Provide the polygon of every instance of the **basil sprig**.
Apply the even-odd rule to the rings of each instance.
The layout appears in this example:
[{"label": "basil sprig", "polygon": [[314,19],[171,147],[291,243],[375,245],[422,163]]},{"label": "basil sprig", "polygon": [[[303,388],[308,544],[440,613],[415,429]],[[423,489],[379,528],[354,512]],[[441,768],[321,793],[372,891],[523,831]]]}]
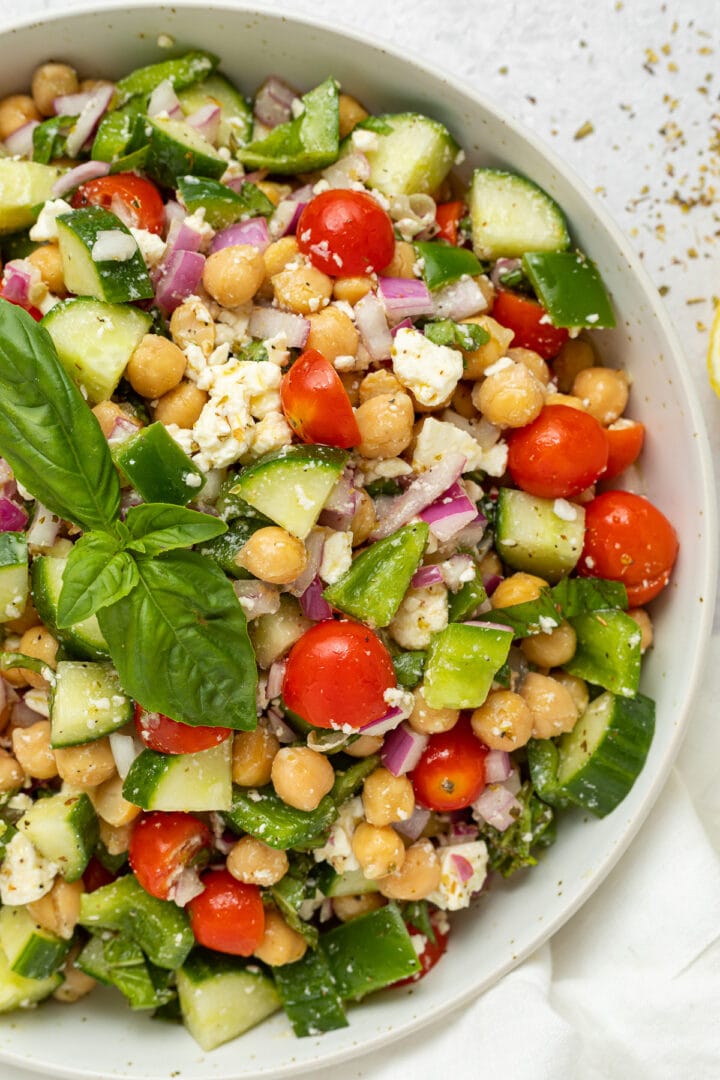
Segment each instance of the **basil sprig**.
[{"label": "basil sprig", "polygon": [[58,604],[58,626],[63,629],[96,614],[124,690],[145,707],[186,723],[248,730],[256,727],[256,666],[243,611],[227,578],[212,562],[195,552],[176,550],[213,539],[226,531],[227,525],[218,518],[171,504],[145,504],[129,509],[124,522],[119,519],[120,483],[105,439],[94,416],[62,366],[48,333],[20,308],[0,300],[0,450],[21,484],[54,513],[85,530],[69,554]]}]

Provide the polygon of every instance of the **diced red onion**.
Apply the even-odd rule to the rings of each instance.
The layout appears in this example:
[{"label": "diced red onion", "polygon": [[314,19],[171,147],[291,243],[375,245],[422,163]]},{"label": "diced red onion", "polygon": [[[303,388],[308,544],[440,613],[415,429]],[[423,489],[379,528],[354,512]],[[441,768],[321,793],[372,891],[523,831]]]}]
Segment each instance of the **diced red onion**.
[{"label": "diced red onion", "polygon": [[382,300],[389,320],[394,323],[409,317],[412,318],[433,313],[433,302],[431,294],[424,281],[412,278],[384,277],[380,276],[378,280],[378,292]]},{"label": "diced red onion", "polygon": [[10,722],[12,727],[18,727],[27,728],[38,722],[39,714],[27,703],[23,699],[19,699],[12,705]]},{"label": "diced red onion", "polygon": [[430,811],[417,805],[411,815],[407,820],[393,823],[393,827],[395,831],[408,838],[411,842],[416,840],[420,837],[426,826],[430,818]]},{"label": "diced red onion", "polygon": [[354,308],[356,326],[367,351],[372,359],[377,361],[384,360],[389,358],[392,345],[392,337],[389,330],[385,308],[382,302],[375,293],[369,292],[358,301]]},{"label": "diced red onion", "polygon": [[33,148],[33,133],[39,122],[32,120],[20,126],[4,140],[4,146],[10,156],[18,156],[29,158],[32,156]]},{"label": "diced red onion", "polygon": [[108,445],[112,447],[116,446],[125,441],[130,437],[138,432],[140,425],[124,413],[118,413],[114,419],[112,428],[107,438]]},{"label": "diced red onion", "polygon": [[305,184],[293,190],[287,197],[288,202],[307,204],[313,197],[314,192],[312,184]]},{"label": "diced red onion", "polygon": [[477,825],[464,821],[461,820],[452,822],[450,834],[446,841],[446,846],[451,846],[471,842],[477,838],[479,831]]},{"label": "diced red onion", "polygon": [[286,661],[282,659],[273,662],[268,671],[267,682],[267,693],[268,697],[271,701],[281,696],[286,666]]},{"label": "diced red onion", "polygon": [[494,784],[486,787],[478,798],[473,804],[473,816],[483,821],[502,832],[515,823],[522,808],[516,797],[501,784]]},{"label": "diced red onion", "polygon": [[54,98],[52,104],[56,116],[78,116],[88,104],[92,96],[92,91],[85,91],[68,94],[60,95]]},{"label": "diced red onion", "polygon": [[266,339],[276,337],[284,333],[288,348],[303,348],[307,340],[310,330],[310,322],[302,316],[270,307],[261,307],[257,306],[253,308],[248,327],[248,331],[253,338]]},{"label": "diced red onion", "polygon": [[210,143],[214,145],[217,140],[222,114],[221,107],[213,102],[208,102],[190,115],[186,117],[186,122],[200,134]]},{"label": "diced red onion", "polygon": [[354,472],[347,468],[341,475],[337,483],[328,496],[318,520],[319,525],[327,526],[338,531],[345,531],[349,529],[357,507],[358,493],[354,485]]},{"label": "diced red onion", "polygon": [[461,855],[453,854],[451,858],[458,876],[464,884],[472,877],[474,872],[472,864],[468,859]]},{"label": "diced red onion", "polygon": [[231,225],[217,233],[213,239],[210,248],[211,254],[224,248],[237,245],[249,245],[255,247],[260,253],[264,252],[271,242],[265,217],[255,217]]},{"label": "diced red onion", "polygon": [[128,510],[134,506],[141,505],[144,501],[140,495],[133,489],[127,488],[122,490],[120,508],[120,515],[122,520],[124,520]]},{"label": "diced red onion", "polygon": [[23,530],[27,524],[28,516],[27,512],[15,502],[4,496],[0,496],[0,532],[18,532]]},{"label": "diced red onion", "polygon": [[483,576],[483,585],[489,598],[494,592],[503,579],[502,575],[490,574]]},{"label": "diced red onion", "polygon": [[475,518],[453,537],[458,545],[470,547],[478,545],[484,539],[487,523],[487,519],[479,512]]},{"label": "diced red onion", "polygon": [[389,536],[400,527],[408,522],[433,502],[454,483],[458,480],[465,463],[465,456],[456,452],[448,452],[438,464],[417,476],[403,494],[392,499],[391,504],[385,509],[377,527],[371,535],[371,539],[376,540]]},{"label": "diced red onion", "polygon": [[327,183],[329,189],[347,189],[358,183],[364,183],[369,180],[371,171],[369,161],[364,153],[356,151],[346,155],[323,170],[321,174],[322,179]]},{"label": "diced red onion", "polygon": [[51,548],[56,541],[60,525],[60,518],[37,501],[30,527],[27,533],[27,543],[38,548]]},{"label": "diced red onion", "polygon": [[387,734],[381,752],[381,758],[384,765],[394,776],[401,776],[413,770],[417,765],[427,745],[429,736],[415,732],[407,723],[403,722]]},{"label": "diced red onion", "polygon": [[201,894],[205,887],[200,878],[197,867],[184,866],[168,893],[168,897],[180,907],[184,907],[193,899]]},{"label": "diced red onion", "polygon": [[179,120],[183,118],[181,104],[170,79],[165,79],[151,92],[146,113],[150,117],[155,117],[162,113],[166,114],[170,119]]},{"label": "diced red onion", "polygon": [[504,781],[509,777],[512,769],[509,753],[505,751],[491,750],[485,758],[485,777],[488,784]]},{"label": "diced red onion", "polygon": [[283,744],[288,744],[296,741],[297,735],[295,732],[285,720],[281,712],[275,706],[271,706],[266,713],[266,718],[271,732],[277,737],[279,742]]},{"label": "diced red onion", "polygon": [[430,532],[441,542],[445,542],[453,538],[462,529],[477,518],[476,506],[468,497],[459,483],[455,482],[434,502],[419,513],[420,518],[427,522],[430,528]]},{"label": "diced red onion", "polygon": [[262,84],[256,94],[254,104],[254,115],[263,124],[269,128],[273,128],[292,119],[292,103],[298,96],[297,92],[285,82],[276,76],[270,76]]},{"label": "diced red onion", "polygon": [[514,633],[513,628],[505,624],[492,622],[465,620],[461,625],[480,627],[493,630]]},{"label": "diced red onion", "polygon": [[514,795],[517,795],[521,788],[522,782],[519,769],[512,767],[508,778],[503,782],[503,786]]},{"label": "diced red onion", "polygon": [[437,318],[447,318],[457,321],[486,310],[487,302],[481,288],[473,278],[467,277],[457,281],[436,291],[433,295],[433,315]]},{"label": "diced red onion", "polygon": [[29,294],[32,278],[30,271],[26,269],[21,260],[12,260],[6,264],[3,273],[3,297],[10,302],[23,306],[30,305],[30,298]]},{"label": "diced red onion", "polygon": [[174,221],[184,221],[187,213],[186,209],[177,201],[172,199],[165,202],[164,213],[166,227],[170,227]]},{"label": "diced red onion", "polygon": [[74,188],[92,179],[107,175],[111,167],[108,162],[92,160],[84,162],[61,175],[52,186],[51,192],[54,197],[59,198]]},{"label": "diced red onion", "polygon": [[171,313],[189,296],[195,292],[201,280],[206,258],[198,252],[175,250],[163,262],[156,277],[156,285],[155,298],[158,305],[164,312]]},{"label": "diced red onion", "polygon": [[300,597],[300,605],[304,615],[308,618],[316,622],[323,621],[332,618],[332,609],[322,595],[323,585],[317,576],[310,584]]},{"label": "diced red onion", "polygon": [[402,723],[403,717],[403,711],[398,707],[393,706],[381,717],[376,720],[370,722],[359,729],[362,734],[373,735],[384,735],[398,727]]},{"label": "diced red onion", "polygon": [[411,582],[412,588],[423,588],[443,582],[443,576],[439,565],[430,565],[420,567],[413,576]]},{"label": "diced red onion", "polygon": [[67,136],[65,149],[68,156],[75,157],[86,143],[93,135],[102,117],[107,110],[115,93],[113,85],[101,85],[92,92],[88,101],[79,115],[74,127]]},{"label": "diced red onion", "polygon": [[276,589],[258,580],[235,580],[232,587],[242,607],[248,621],[266,614],[275,614],[279,608],[279,594]]},{"label": "diced red onion", "polygon": [[391,327],[390,331],[391,335],[394,339],[398,332],[402,329],[409,329],[413,328],[413,324],[412,319],[408,318],[402,319],[402,321]]},{"label": "diced red onion", "polygon": [[323,554],[325,540],[324,533],[318,529],[313,529],[305,539],[305,545],[307,560],[305,570],[292,582],[287,587],[288,592],[295,597],[301,597],[313,581],[317,577]]},{"label": "diced red onion", "polygon": [[279,238],[291,234],[295,229],[300,212],[299,208],[300,204],[293,200],[289,199],[284,199],[276,207],[270,219],[269,226],[269,231],[272,237]]},{"label": "diced red onion", "polygon": [[123,781],[127,775],[135,759],[143,749],[142,745],[138,745],[133,737],[119,732],[112,732],[109,736],[110,747],[118,773]]},{"label": "diced red onion", "polygon": [[185,218],[171,220],[167,234],[167,249],[164,257],[166,261],[175,251],[185,251],[198,252],[202,244],[203,237],[201,232],[189,224]]},{"label": "diced red onion", "polygon": [[499,258],[496,262],[492,270],[490,277],[492,283],[496,290],[502,288],[500,277],[521,268],[522,264],[521,260],[517,258]]}]

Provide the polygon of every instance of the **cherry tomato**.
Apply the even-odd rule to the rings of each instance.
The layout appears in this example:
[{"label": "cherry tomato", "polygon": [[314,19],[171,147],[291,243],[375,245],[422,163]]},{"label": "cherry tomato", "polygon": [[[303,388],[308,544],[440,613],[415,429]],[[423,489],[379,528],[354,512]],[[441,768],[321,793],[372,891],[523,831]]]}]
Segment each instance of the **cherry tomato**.
[{"label": "cherry tomato", "polygon": [[626,587],[630,606],[643,605],[658,595],[668,582],[678,551],[678,540],[673,527],[666,517],[645,498],[625,491],[612,490],[599,495],[586,505],[584,548],[577,569],[580,576],[594,576],[622,582]]},{"label": "cherry tomato", "polygon": [[462,715],[456,726],[449,731],[431,736],[418,764],[410,775],[417,801],[428,809],[443,812],[458,810],[468,806],[478,798],[485,786],[485,759],[489,750],[474,736],[468,715]]},{"label": "cherry tomato", "polygon": [[527,348],[535,351],[546,360],[554,358],[568,337],[567,329],[555,327],[549,322],[549,318],[544,308],[536,302],[506,290],[499,290],[491,312],[493,318],[514,332],[512,346]]},{"label": "cherry tomato", "polygon": [[186,906],[194,935],[198,943],[214,950],[232,955],[249,956],[255,951],[263,937],[265,925],[264,909],[259,888],[255,885],[245,884],[237,880],[225,869],[213,869],[205,872],[201,878],[205,890],[189,902]]},{"label": "cherry tomato", "polygon": [[108,870],[94,855],[90,860],[82,876],[82,881],[84,886],[85,892],[90,893],[108,884],[115,880],[115,875]]},{"label": "cherry tomato", "polygon": [[226,740],[231,735],[231,729],[211,726],[192,726],[175,721],[161,713],[151,712],[136,704],[134,717],[137,734],[148,749],[169,754],[182,754],[199,752],[217,745]]},{"label": "cherry tomato", "polygon": [[4,294],[3,288],[0,284],[0,298],[7,300],[7,302],[15,304],[21,307],[31,315],[34,320],[38,322],[43,318],[43,313],[31,304],[20,304],[15,300],[9,300]]},{"label": "cherry tomato", "polygon": [[317,350],[309,349],[297,359],[281,381],[281,398],[282,408],[289,425],[304,443],[321,443],[347,449],[357,446],[362,439],[348,395],[338,375],[332,366]]},{"label": "cherry tomato", "polygon": [[397,681],[389,653],[375,633],[361,624],[347,620],[326,620],[313,626],[295,643],[288,657],[283,686],[283,698],[286,706],[314,726],[322,728],[339,728],[344,725],[357,729],[385,715],[389,708],[383,696],[388,689],[396,687]]},{"label": "cherry tomato", "polygon": [[335,189],[318,194],[306,205],[298,221],[296,233],[300,251],[307,254],[315,267],[333,277],[363,275],[380,271],[388,265],[393,257],[395,243],[392,222],[389,216],[372,196],[366,192],[343,189]]},{"label": "cherry tomato", "polygon": [[[426,975],[438,962],[444,954],[447,948],[449,934],[448,930],[443,931],[439,930],[439,920],[431,917],[431,921],[435,937],[434,943],[427,937],[422,951],[418,957],[421,965],[420,970],[413,975],[392,984],[392,989],[416,983]],[[409,924],[407,928],[409,933],[412,937],[421,936],[421,931]]]},{"label": "cherry tomato", "polygon": [[622,419],[604,430],[608,443],[608,463],[601,479],[606,480],[613,479],[619,475],[637,459],[643,447],[645,432],[644,424],[626,419]]},{"label": "cherry tomato", "polygon": [[463,201],[453,201],[436,205],[436,221],[438,229],[435,239],[443,239],[454,245],[457,243],[459,223],[463,215],[464,205]]},{"label": "cherry tomato", "polygon": [[160,899],[168,899],[173,888],[183,870],[207,860],[212,843],[212,835],[207,825],[189,813],[152,811],[138,818],[134,826],[129,845],[129,860],[132,870],[145,891]]},{"label": "cherry tomato", "polygon": [[74,209],[89,206],[100,206],[108,210],[113,210],[113,200],[117,198],[133,227],[143,229],[156,234],[162,233],[165,221],[163,200],[157,188],[148,180],[131,173],[118,173],[111,176],[104,176],[89,181],[79,186],[72,197],[71,204]]},{"label": "cherry tomato", "polygon": [[581,493],[603,475],[608,457],[608,441],[604,430],[597,420],[587,413],[561,404],[550,405],[544,407],[536,419],[524,427],[514,430],[509,437],[508,468],[515,483],[524,491],[543,498],[567,498]]}]

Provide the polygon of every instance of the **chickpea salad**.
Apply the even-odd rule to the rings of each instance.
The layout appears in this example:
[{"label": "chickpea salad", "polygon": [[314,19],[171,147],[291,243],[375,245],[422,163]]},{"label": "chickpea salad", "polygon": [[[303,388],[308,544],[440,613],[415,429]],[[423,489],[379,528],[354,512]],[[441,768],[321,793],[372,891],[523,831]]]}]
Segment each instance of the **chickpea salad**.
[{"label": "chickpea salad", "polygon": [[679,546],[672,525],[647,499],[615,486],[641,453],[645,430],[632,416],[631,378],[600,360],[597,330],[615,325],[612,305],[596,266],[574,243],[561,207],[528,177],[464,164],[463,150],[440,120],[412,112],[371,115],[331,77],[307,89],[270,75],[250,99],[222,73],[216,56],[197,50],[132,72],[114,84],[52,61],[35,70],[30,90],[0,100],[0,628],[0,1011],[84,998],[99,983],[115,988],[133,1008],[184,1026],[209,1051],[283,1009],[298,1037],[345,1027],[349,1002],[425,977],[446,950],[453,912],[471,906],[490,880],[534,866],[567,812],[607,815],[624,799],[643,767],[654,732],[654,703],[639,691],[642,653],[653,643],[648,604],[667,584]]}]

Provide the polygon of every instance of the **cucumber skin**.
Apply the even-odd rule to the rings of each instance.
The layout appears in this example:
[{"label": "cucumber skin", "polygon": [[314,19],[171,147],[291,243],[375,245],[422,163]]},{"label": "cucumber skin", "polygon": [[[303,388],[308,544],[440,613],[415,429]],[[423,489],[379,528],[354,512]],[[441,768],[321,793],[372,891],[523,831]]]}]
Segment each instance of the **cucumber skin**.
[{"label": "cucumber skin", "polygon": [[[186,812],[225,811],[230,810],[232,799],[231,766],[231,747],[229,738],[222,744],[191,754],[166,754],[146,749],[135,759],[126,777],[123,787],[123,797],[145,810],[181,811]],[[172,784],[172,772],[178,770],[187,772],[187,779],[184,796],[179,799],[168,799],[167,794],[163,797],[163,782],[166,778]],[[195,778],[201,776],[208,765],[212,768],[227,765],[225,778],[212,777],[209,785],[213,795],[202,794],[198,788],[194,788]]]},{"label": "cucumber skin", "polygon": [[[382,114],[359,123],[358,129],[366,128],[377,133],[380,145],[377,150],[365,152],[371,168],[368,184],[387,195],[422,193],[432,193],[440,186],[452,167],[461,148],[446,128],[437,121],[418,113]],[[411,159],[407,152],[407,129],[414,127],[431,129],[436,141],[432,156]],[[401,162],[397,165],[391,164],[398,147],[392,148],[393,142],[401,145]],[[389,130],[383,131],[383,126]]]},{"label": "cucumber skin", "polygon": [[36,207],[52,198],[52,186],[61,173],[56,167],[36,162],[3,158],[0,162],[0,186],[3,192],[3,200],[0,204],[0,235],[15,233],[32,225],[37,217]]},{"label": "cucumber skin", "polygon": [[585,512],[579,504],[572,504],[577,512],[576,520],[569,522],[559,518],[553,512],[554,500],[540,498],[516,489],[500,488],[498,497],[496,521],[496,548],[503,562],[513,569],[534,574],[554,583],[572,571],[579,560],[583,548]]},{"label": "cucumber skin", "polygon": [[0,1013],[9,1012],[18,1008],[26,1008],[37,1002],[49,997],[63,981],[62,975],[58,972],[45,979],[40,980],[25,978],[12,971],[4,953],[0,949]]},{"label": "cucumber skin", "polygon": [[[519,174],[497,169],[475,169],[469,195],[469,206],[472,223],[473,249],[480,259],[494,259],[501,256],[522,257],[527,251],[553,251],[566,249],[570,242],[565,216],[559,206],[551,196],[531,180]],[[514,223],[524,215],[532,218],[526,234],[511,229],[503,235],[500,231],[492,232],[492,228],[498,229],[497,218],[495,225],[491,227],[487,206],[478,205],[480,198],[479,188],[484,182],[489,195],[496,199],[500,188],[503,202],[510,194],[509,205],[502,207],[506,218]]]},{"label": "cucumber skin", "polygon": [[[76,661],[58,661],[56,677],[51,693],[50,710],[52,747],[57,748],[84,744],[106,736],[124,726],[132,719],[134,708],[133,702],[123,693],[115,669],[108,662]],[[75,683],[70,692],[74,695],[85,691],[110,699],[110,709],[106,711],[106,716],[97,720],[95,726],[90,729],[86,725],[79,730],[58,715],[58,709],[73,709],[73,703],[63,700],[71,681]],[[124,702],[112,702],[113,697],[123,698]]]},{"label": "cucumber skin", "polygon": [[9,947],[12,938],[19,934],[25,937],[25,943],[12,961],[11,970],[16,974],[29,979],[47,979],[55,973],[65,958],[70,948],[71,941],[60,938],[41,927],[24,907],[6,906],[0,910],[0,944],[10,961]]},{"label": "cucumber skin", "polygon": [[[148,155],[145,166],[147,173],[155,182],[164,187],[175,188],[179,178],[188,175],[206,176],[212,179],[220,179],[227,167],[227,162],[217,154],[213,146],[181,121],[159,121],[149,120],[150,134]],[[195,145],[182,141],[183,127],[187,127],[188,139],[194,136],[193,141]]]},{"label": "cucumber skin", "polygon": [[[99,826],[96,814],[88,795],[83,792],[78,795],[72,796],[57,794],[38,801],[30,808],[18,823],[18,829],[23,832],[43,856],[58,864],[62,876],[66,882],[71,883],[81,878],[92,856],[99,837]],[[75,850],[60,851],[52,841],[48,844],[51,832],[49,825],[55,815],[48,807],[57,807],[57,817],[65,817],[64,828],[70,834],[69,847]]]},{"label": "cucumber skin", "polygon": [[[36,557],[33,561],[31,569],[31,584],[34,605],[43,623],[47,625],[57,639],[73,658],[92,660],[105,660],[110,658],[95,617],[70,627],[61,629],[57,625],[57,594],[54,598],[50,596],[49,576],[52,570],[48,561],[56,557],[48,555]],[[92,636],[85,631],[84,627],[93,621],[97,629],[97,645]],[[55,559],[56,562],[67,561]]]},{"label": "cucumber skin", "polygon": [[[152,298],[155,292],[139,248],[135,251],[131,258],[122,262],[107,260],[93,262],[91,253],[98,233],[102,231],[116,231],[131,236],[129,229],[111,212],[97,206],[87,206],[59,216],[57,220],[59,244],[63,263],[63,269],[69,290],[73,292],[72,252],[81,249],[80,259],[91,263],[95,279],[92,291],[82,288],[81,292],[112,303],[121,303]],[[79,271],[83,276],[91,271],[81,266]]]},{"label": "cucumber skin", "polygon": [[211,1050],[236,1037],[262,1021],[280,1008],[280,998],[272,980],[257,969],[248,970],[246,960],[195,948],[177,973],[176,978],[183,1021],[190,1033],[204,1050]]}]

